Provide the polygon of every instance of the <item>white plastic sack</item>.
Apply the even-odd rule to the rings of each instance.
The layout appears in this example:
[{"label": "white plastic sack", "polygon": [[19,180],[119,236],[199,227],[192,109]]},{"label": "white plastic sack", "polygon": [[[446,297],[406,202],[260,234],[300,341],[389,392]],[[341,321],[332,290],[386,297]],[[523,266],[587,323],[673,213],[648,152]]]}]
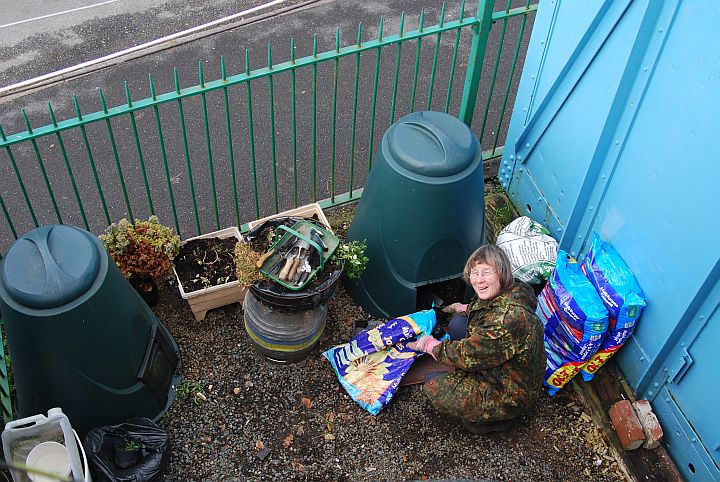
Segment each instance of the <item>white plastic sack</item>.
[{"label": "white plastic sack", "polygon": [[507,255],[513,268],[513,276],[517,279],[532,284],[540,284],[547,280],[554,268],[558,253],[558,242],[549,235],[549,231],[542,225],[525,216],[516,219],[506,226],[498,235],[496,243]]}]

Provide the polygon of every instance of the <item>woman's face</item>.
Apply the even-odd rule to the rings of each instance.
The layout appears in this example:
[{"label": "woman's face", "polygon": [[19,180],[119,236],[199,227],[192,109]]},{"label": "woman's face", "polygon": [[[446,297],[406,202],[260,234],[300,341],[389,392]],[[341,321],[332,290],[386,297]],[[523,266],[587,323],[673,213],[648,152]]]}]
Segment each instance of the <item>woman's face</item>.
[{"label": "woman's face", "polygon": [[484,300],[490,300],[497,296],[501,290],[500,280],[496,269],[494,266],[483,263],[477,263],[470,271],[470,282],[479,299]]}]

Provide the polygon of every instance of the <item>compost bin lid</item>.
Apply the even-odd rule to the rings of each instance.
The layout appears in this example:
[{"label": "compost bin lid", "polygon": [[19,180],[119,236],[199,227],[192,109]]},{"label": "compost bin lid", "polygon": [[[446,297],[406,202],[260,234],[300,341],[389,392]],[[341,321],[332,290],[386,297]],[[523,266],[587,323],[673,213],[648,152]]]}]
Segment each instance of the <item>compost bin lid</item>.
[{"label": "compost bin lid", "polygon": [[1,281],[10,296],[17,302],[25,306],[38,309],[59,307],[77,298],[88,290],[96,278],[100,267],[100,254],[91,233],[73,227],[60,225],[42,226],[27,233],[16,241],[6,253],[0,272]]},{"label": "compost bin lid", "polygon": [[403,117],[389,130],[387,140],[390,153],[395,162],[411,172],[426,176],[435,177],[451,176],[465,170],[474,160],[477,148],[473,140],[473,135],[469,128],[461,121],[455,117],[441,112],[425,111],[410,114]]}]

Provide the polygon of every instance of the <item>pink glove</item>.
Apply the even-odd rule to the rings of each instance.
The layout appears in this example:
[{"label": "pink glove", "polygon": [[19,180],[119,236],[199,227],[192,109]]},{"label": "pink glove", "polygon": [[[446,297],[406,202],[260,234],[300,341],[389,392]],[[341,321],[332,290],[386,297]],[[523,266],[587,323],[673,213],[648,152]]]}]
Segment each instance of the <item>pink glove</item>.
[{"label": "pink glove", "polygon": [[407,343],[407,346],[414,351],[426,353],[430,354],[434,359],[435,357],[433,353],[432,353],[435,346],[439,345],[441,342],[435,339],[433,336],[424,335],[420,337],[416,341]]}]

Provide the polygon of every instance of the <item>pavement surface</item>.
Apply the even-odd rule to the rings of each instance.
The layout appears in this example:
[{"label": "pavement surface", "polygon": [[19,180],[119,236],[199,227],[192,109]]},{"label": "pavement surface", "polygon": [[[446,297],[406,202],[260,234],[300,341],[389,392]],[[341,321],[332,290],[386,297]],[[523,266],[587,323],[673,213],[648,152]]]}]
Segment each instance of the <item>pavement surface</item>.
[{"label": "pavement surface", "polygon": [[[202,99],[196,97],[183,102],[187,147],[180,128],[179,107],[176,103],[160,106],[170,182],[166,180],[153,110],[138,111],[135,116],[154,209],[164,223],[173,225],[169,188],[173,189],[181,236],[185,238],[202,231],[238,224],[275,212],[274,193],[277,188],[280,210],[356,189],[364,184],[370,163],[383,133],[392,121],[414,109],[444,110],[455,34],[446,34],[441,39],[432,102],[428,105],[430,72],[436,39],[425,38],[420,49],[418,84],[414,106],[410,103],[417,42],[402,45],[395,116],[390,116],[396,46],[384,48],[380,59],[378,103],[371,148],[370,117],[375,51],[361,55],[354,150],[352,140],[355,57],[346,57],[337,63],[337,104],[334,117],[332,106],[335,62],[324,62],[317,67],[317,102],[316,179],[312,178],[312,68],[301,69],[296,75],[297,139],[297,196],[292,143],[290,73],[274,75],[275,168],[271,146],[269,83],[266,78],[253,83],[252,98],[257,187],[253,183],[246,86],[228,89],[238,205],[235,209],[222,90],[207,94],[209,144],[204,131]],[[125,80],[134,101],[149,96],[149,73],[158,94],[174,90],[173,69],[177,68],[181,89],[198,84],[198,65],[202,65],[206,81],[220,77],[220,57],[224,55],[228,76],[244,71],[246,47],[253,70],[267,65],[268,43],[272,43],[272,60],[276,63],[290,59],[290,41],[294,38],[296,59],[312,53],[313,34],[317,34],[318,52],[334,49],[337,25],[342,46],[356,43],[359,22],[365,39],[377,37],[380,18],[384,18],[384,36],[398,33],[403,9],[405,31],[417,28],[423,8],[425,26],[439,22],[440,3],[428,0],[392,1],[322,0],[298,10],[252,19],[241,25],[113,65],[15,97],[0,98],[0,124],[7,135],[27,129],[21,111],[24,107],[33,130],[50,123],[49,102],[58,121],[76,116],[73,98],[75,94],[83,114],[103,109],[97,89],[101,87],[109,107],[126,103]],[[108,225],[80,131],[76,129],[37,142],[60,215],[56,213],[33,149],[29,144],[12,150],[41,225],[61,221],[83,227],[83,221],[58,142],[63,141],[91,231],[100,232]],[[110,122],[117,153],[117,162],[106,123],[96,123],[86,128],[111,222],[127,216],[146,217],[150,212],[130,119],[125,116]],[[522,64],[521,54],[514,77],[508,71],[522,25],[518,17],[509,20],[493,95],[484,115],[503,22],[492,28],[473,126],[477,134],[486,123],[483,146],[502,145]],[[62,36],[82,38],[87,43],[110,42],[130,27],[152,25],[156,18],[124,12],[101,21],[93,20],[55,32],[43,45],[64,50]],[[34,226],[6,152],[0,153],[0,192],[20,235]],[[469,31],[461,36],[455,77],[450,94],[450,113],[457,113],[470,43]],[[53,52],[44,51],[33,61],[13,67],[15,79],[26,77],[31,71],[46,72],[66,63],[33,68],[33,63],[54,58]],[[4,222],[0,222],[0,248],[6,250],[13,237]],[[459,1],[447,4],[445,21],[459,18]],[[521,53],[529,38],[532,15],[521,36]],[[474,15],[477,6],[468,2],[464,16]],[[506,85],[511,87],[506,109],[502,104]],[[128,201],[118,180],[118,171],[122,171]],[[208,150],[212,155],[214,176],[210,175]],[[192,173],[196,205],[188,181]],[[260,216],[256,215],[254,198],[256,191]],[[193,21],[207,21],[211,14]]]}]

